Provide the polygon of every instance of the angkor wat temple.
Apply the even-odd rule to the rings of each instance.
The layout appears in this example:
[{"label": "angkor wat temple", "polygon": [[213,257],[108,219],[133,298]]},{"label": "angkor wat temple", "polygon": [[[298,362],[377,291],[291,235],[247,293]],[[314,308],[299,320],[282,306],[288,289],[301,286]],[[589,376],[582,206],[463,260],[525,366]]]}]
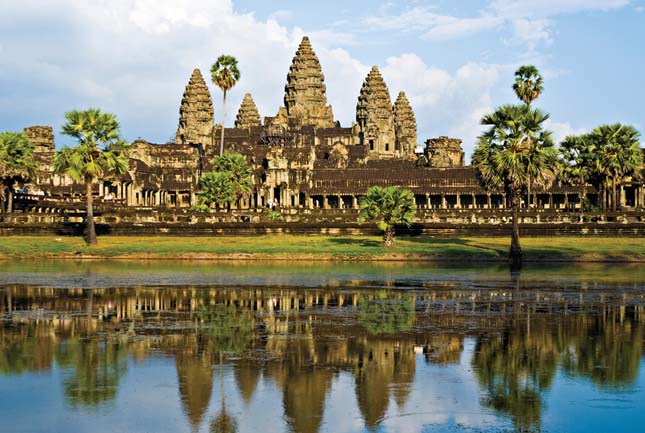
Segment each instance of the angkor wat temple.
[{"label": "angkor wat temple", "polygon": [[[405,93],[401,91],[393,105],[387,87],[377,67],[372,67],[358,94],[355,122],[349,127],[342,127],[334,118],[332,107],[327,105],[326,88],[321,66],[308,38],[304,37],[293,59],[285,84],[284,104],[274,116],[261,117],[250,94],[245,95],[236,117],[234,128],[226,128],[224,150],[238,152],[246,156],[253,169],[256,190],[234,206],[240,209],[265,207],[270,202],[277,202],[281,208],[358,208],[358,198],[374,185],[406,187],[413,191],[419,208],[487,209],[504,207],[504,191],[490,193],[483,188],[474,169],[465,165],[461,140],[443,136],[426,140],[424,148],[418,145],[416,118]],[[113,196],[126,206],[184,208],[196,204],[199,174],[210,170],[210,161],[219,154],[221,125],[216,125],[212,97],[199,69],[195,68],[185,89],[179,111],[179,122],[174,142],[159,144],[138,140],[132,144],[129,171],[123,178],[97,183],[94,190],[100,197]],[[52,127],[31,127],[24,130],[36,145],[41,168],[35,187],[52,196],[83,194],[83,187],[53,172],[54,141]],[[558,209],[579,207],[578,187],[557,183],[547,190],[536,190],[524,201],[540,208]],[[645,194],[641,184],[635,182],[621,189],[621,208],[643,208]],[[588,188],[590,200],[597,200],[597,190]]]}]

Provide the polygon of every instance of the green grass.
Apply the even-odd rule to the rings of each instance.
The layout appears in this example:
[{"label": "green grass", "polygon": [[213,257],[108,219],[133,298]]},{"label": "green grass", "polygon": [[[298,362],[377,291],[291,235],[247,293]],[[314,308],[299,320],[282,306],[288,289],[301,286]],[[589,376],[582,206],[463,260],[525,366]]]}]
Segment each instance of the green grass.
[{"label": "green grass", "polygon": [[[436,258],[503,260],[506,256],[510,242],[508,238],[468,238],[440,239],[425,237],[398,237],[394,247],[385,249],[379,237],[268,235],[256,236],[173,237],[169,236],[127,237],[100,237],[98,246],[87,247],[81,238],[65,237],[35,237],[25,236],[0,238],[0,257],[22,258],[41,257],[79,257],[86,256],[115,257],[119,256],[173,258],[200,255],[206,258],[210,257],[252,254],[280,258],[304,258],[311,257],[347,259],[372,259],[401,258],[406,255],[429,259]],[[623,260],[645,261],[645,241],[637,238],[617,238],[544,237],[523,239],[522,244],[527,260]]]}]

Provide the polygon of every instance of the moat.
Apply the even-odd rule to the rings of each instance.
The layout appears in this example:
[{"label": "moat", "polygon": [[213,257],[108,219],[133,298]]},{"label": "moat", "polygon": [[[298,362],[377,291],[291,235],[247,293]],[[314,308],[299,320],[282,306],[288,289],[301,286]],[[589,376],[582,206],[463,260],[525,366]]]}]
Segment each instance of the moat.
[{"label": "moat", "polygon": [[645,423],[645,371],[643,345],[645,326],[645,265],[528,266],[520,273],[511,273],[503,266],[466,267],[422,264],[321,264],[301,265],[176,262],[5,262],[0,270],[0,425],[12,432],[395,432],[510,432],[514,431],[581,432],[635,431]]}]

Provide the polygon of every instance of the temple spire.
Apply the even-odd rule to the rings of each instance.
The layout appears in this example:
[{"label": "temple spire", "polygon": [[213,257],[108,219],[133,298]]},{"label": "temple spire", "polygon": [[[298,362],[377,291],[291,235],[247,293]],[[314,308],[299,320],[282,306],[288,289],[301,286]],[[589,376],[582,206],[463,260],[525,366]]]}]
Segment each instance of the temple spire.
[{"label": "temple spire", "polygon": [[370,152],[385,156],[395,154],[394,116],[389,92],[385,83],[377,67],[373,65],[362,86],[358,100],[356,111],[356,118],[360,131],[363,145],[369,146]]},{"label": "temple spire", "polygon": [[320,63],[310,43],[309,38],[305,36],[302,40],[292,62],[287,78],[285,89],[284,103],[289,119],[294,119],[296,124],[305,125],[313,125],[317,127],[334,127],[332,107],[327,105],[326,88]]},{"label": "temple spire", "polygon": [[250,93],[246,93],[244,97],[236,117],[235,124],[235,128],[242,129],[247,129],[253,127],[261,126],[261,122],[259,113],[256,105]]},{"label": "temple spire", "polygon": [[176,135],[176,142],[180,144],[201,144],[205,146],[209,146],[213,144],[214,111],[211,96],[208,88],[199,69],[195,69],[192,74],[188,84],[185,89],[181,102],[179,123]]},{"label": "temple spire", "polygon": [[405,93],[402,90],[398,95],[393,108],[395,133],[396,138],[395,149],[402,156],[414,157],[417,144],[417,125],[413,110]]}]

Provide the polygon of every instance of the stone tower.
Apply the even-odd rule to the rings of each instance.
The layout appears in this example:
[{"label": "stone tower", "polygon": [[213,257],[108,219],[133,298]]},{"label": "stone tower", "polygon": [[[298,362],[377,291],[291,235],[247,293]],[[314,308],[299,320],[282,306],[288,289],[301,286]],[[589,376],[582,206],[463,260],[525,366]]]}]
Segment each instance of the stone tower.
[{"label": "stone tower", "polygon": [[180,144],[202,144],[204,147],[213,146],[214,112],[213,105],[210,93],[208,88],[199,69],[195,69],[192,74],[189,82],[185,89],[181,102],[179,124],[176,135],[176,142]]},{"label": "stone tower", "polygon": [[242,129],[246,129],[257,126],[261,126],[260,116],[256,105],[250,93],[246,93],[239,109],[237,115],[235,122],[235,128]]},{"label": "stone tower", "polygon": [[370,153],[382,156],[395,156],[395,138],[393,109],[388,89],[377,67],[373,66],[366,78],[361,89],[356,110],[356,117],[359,128],[360,140],[361,144],[368,146]]},{"label": "stone tower", "polygon": [[424,152],[429,166],[442,168],[463,167],[465,164],[465,154],[461,146],[462,141],[458,139],[449,138],[445,136],[426,140]]},{"label": "stone tower", "polygon": [[417,146],[417,126],[415,117],[411,106],[405,93],[401,91],[398,96],[393,108],[394,117],[395,139],[395,151],[405,157],[413,158],[415,155],[415,150]]},{"label": "stone tower", "polygon": [[309,39],[305,36],[302,40],[292,62],[287,78],[285,89],[284,103],[290,123],[297,125],[313,125],[319,128],[330,128],[335,126],[332,107],[327,105],[326,91],[321,66],[317,57],[311,46]]}]

